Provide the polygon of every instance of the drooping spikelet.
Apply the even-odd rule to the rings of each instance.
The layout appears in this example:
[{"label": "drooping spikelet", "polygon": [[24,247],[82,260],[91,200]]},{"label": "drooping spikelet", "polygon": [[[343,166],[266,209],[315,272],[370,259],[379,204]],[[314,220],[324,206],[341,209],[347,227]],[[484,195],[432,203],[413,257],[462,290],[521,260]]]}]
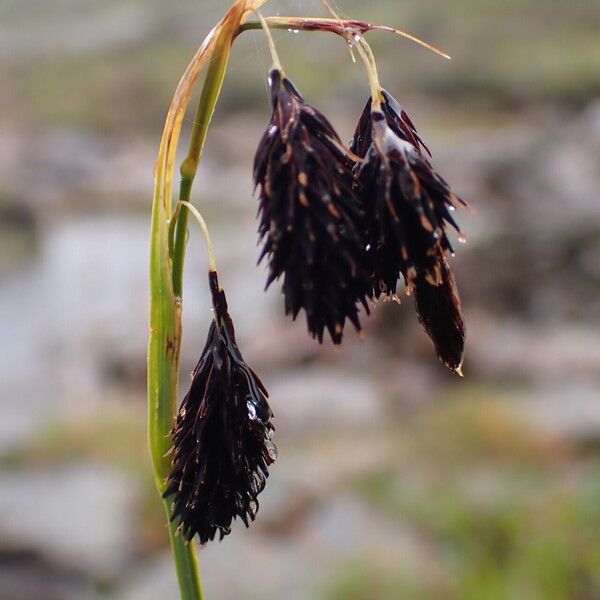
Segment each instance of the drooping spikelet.
[{"label": "drooping spikelet", "polygon": [[419,320],[422,324],[433,343],[437,354],[441,362],[451,370],[460,374],[462,365],[466,332],[462,312],[460,299],[452,272],[446,258],[442,254],[439,259],[440,269],[440,279],[435,286],[425,277],[417,276],[414,287],[415,306]]},{"label": "drooping spikelet", "polygon": [[365,217],[364,230],[373,269],[372,274],[373,292],[376,297],[394,295],[401,273],[408,293],[414,292],[419,316],[434,344],[442,362],[453,370],[459,371],[462,360],[465,333],[458,294],[451,271],[446,259],[446,254],[453,251],[447,232],[448,223],[462,235],[451,213],[458,206],[466,204],[452,192],[447,182],[434,171],[427,157],[429,151],[421,139],[408,115],[388,93],[383,91],[383,100],[380,107],[374,109],[369,99],[355,132],[352,149],[364,161],[356,167],[357,184]]},{"label": "drooping spikelet", "polygon": [[[419,135],[412,121],[406,112],[395,99],[386,90],[381,90],[383,101],[380,108],[385,117],[385,121],[398,137],[410,143],[421,153],[425,152],[427,155],[431,156],[429,149],[425,144]],[[370,96],[360,117],[353,139],[351,150],[357,156],[364,158],[366,155],[372,142],[372,121],[371,117],[372,107],[372,99]]]},{"label": "drooping spikelet", "polygon": [[447,222],[460,231],[451,214],[455,207],[463,203],[450,189],[448,185],[433,169],[421,149],[425,147],[404,111],[398,116],[389,100],[390,96],[385,94],[381,109],[364,111],[355,134],[353,148],[365,160],[358,168],[357,174],[365,219],[366,234],[374,264],[373,281],[375,294],[393,295],[401,272],[408,288],[412,289],[418,271],[433,282],[438,280],[439,260],[439,249],[445,252],[453,250],[446,232]]},{"label": "drooping spikelet", "polygon": [[214,309],[214,317],[202,355],[193,373],[191,386],[181,405],[173,432],[172,467],[165,496],[172,499],[172,518],[179,521],[179,532],[190,541],[196,533],[201,544],[212,540],[218,531],[221,539],[230,532],[232,520],[239,516],[246,526],[255,518],[258,507],[257,497],[264,488],[269,466],[276,459],[276,449],[271,439],[274,428],[271,421],[273,415],[267,401],[267,392],[257,375],[245,363],[236,343],[233,324],[228,312],[225,294],[219,287],[216,272],[210,272],[209,277]]},{"label": "drooping spikelet", "polygon": [[283,274],[283,293],[285,297],[285,312],[295,318],[301,309],[305,311],[309,333],[322,342],[324,330],[328,330],[334,343],[340,344],[346,318],[360,331],[358,312],[361,303],[368,312],[367,300],[371,295],[370,270],[361,228],[362,217],[353,187],[352,164],[343,150],[339,137],[330,123],[320,112],[306,103],[290,81],[277,68],[269,74],[273,112],[269,126],[260,142],[254,161],[254,180],[260,189],[259,208],[259,233],[263,246],[259,261],[268,256],[269,272],[266,288]]}]

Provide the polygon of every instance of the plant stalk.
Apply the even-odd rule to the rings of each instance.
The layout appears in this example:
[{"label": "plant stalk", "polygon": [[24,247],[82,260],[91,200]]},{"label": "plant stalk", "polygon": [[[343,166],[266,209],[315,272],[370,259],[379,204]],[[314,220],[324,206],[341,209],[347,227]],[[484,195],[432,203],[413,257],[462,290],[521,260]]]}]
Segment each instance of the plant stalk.
[{"label": "plant stalk", "polygon": [[[393,27],[356,20],[346,20],[335,18],[301,17],[291,16],[275,16],[264,18],[270,29],[278,29],[308,32],[320,31],[334,33],[346,39],[349,32],[356,33],[362,35],[370,31],[385,31],[405,38],[424,47],[446,59],[451,58],[448,54],[421,39],[406,32]],[[262,27],[260,21],[251,21],[247,20],[240,26],[239,33],[249,30],[256,30]]]},{"label": "plant stalk", "polygon": [[184,540],[184,538],[177,533],[177,524],[171,521],[171,512],[170,501],[163,499],[163,504],[168,521],[169,538],[173,556],[180,593],[181,600],[203,600],[202,588],[197,559],[193,544]]},{"label": "plant stalk", "polygon": [[[179,199],[181,203],[189,203],[193,184],[201,157],[210,124],[221,90],[229,58],[231,46],[233,39],[233,31],[226,35],[220,36],[216,43],[208,69],[195,117],[187,156],[180,168],[181,180],[180,184]],[[183,204],[179,208],[175,227],[174,240],[172,251],[173,289],[176,296],[181,297],[183,290],[183,275],[188,224],[189,209]]]},{"label": "plant stalk", "polygon": [[[175,418],[178,396],[179,357],[181,341],[181,289],[187,222],[180,223],[179,216],[188,211],[181,202],[172,216],[171,187],[175,157],[182,123],[192,90],[208,60],[211,59],[195,121],[187,159],[182,166],[180,199],[188,200],[209,125],[221,87],[231,45],[249,5],[253,8],[257,0],[237,0],[219,24],[210,32],[186,69],[176,90],[166,119],[156,164],[150,243],[150,327],[148,351],[148,440],[156,487],[162,498],[171,466],[169,451],[171,444],[170,434]],[[162,500],[168,523],[169,535],[179,586],[181,600],[202,600],[201,582],[193,543],[187,543],[177,532],[177,523],[171,521],[171,504],[167,498]]]}]

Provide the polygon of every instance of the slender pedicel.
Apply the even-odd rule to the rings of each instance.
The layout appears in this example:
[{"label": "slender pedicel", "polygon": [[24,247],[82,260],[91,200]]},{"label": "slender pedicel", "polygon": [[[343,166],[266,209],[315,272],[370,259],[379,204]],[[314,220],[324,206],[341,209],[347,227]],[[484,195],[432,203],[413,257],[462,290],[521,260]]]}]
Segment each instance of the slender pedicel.
[{"label": "slender pedicel", "polygon": [[273,68],[284,74],[284,71],[279,58],[274,41],[269,29],[269,26],[260,12],[261,11],[256,10],[255,13],[259,20],[267,41],[273,64]]},{"label": "slender pedicel", "polygon": [[196,219],[199,224],[205,240],[209,261],[209,271],[213,271],[216,272],[216,262],[214,249],[206,222],[198,210],[190,203],[185,201],[181,201],[181,204],[187,207],[188,209]]},{"label": "slender pedicel", "polygon": [[369,45],[363,37],[361,37],[357,42],[356,47],[362,59],[368,75],[371,91],[372,104],[374,110],[378,109],[383,101],[382,90],[379,80],[377,69],[373,53]]},{"label": "slender pedicel", "polygon": [[337,20],[340,27],[345,33],[344,37],[345,37],[347,43],[347,47],[350,55],[353,62],[356,62],[356,58],[354,52],[354,37],[350,31],[344,28],[343,21],[341,18],[332,7],[328,0],[320,0],[326,9],[332,16],[333,18]]}]

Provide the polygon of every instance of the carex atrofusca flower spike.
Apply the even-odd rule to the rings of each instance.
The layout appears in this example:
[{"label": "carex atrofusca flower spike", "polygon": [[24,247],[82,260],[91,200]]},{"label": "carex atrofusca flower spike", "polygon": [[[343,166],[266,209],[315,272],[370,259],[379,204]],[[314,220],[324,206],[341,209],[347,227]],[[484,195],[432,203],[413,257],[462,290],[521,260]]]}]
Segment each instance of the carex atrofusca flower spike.
[{"label": "carex atrofusca flower spike", "polygon": [[334,343],[341,343],[345,321],[349,318],[358,332],[360,328],[358,312],[361,303],[368,313],[368,299],[372,296],[369,265],[362,233],[362,216],[353,186],[352,162],[348,157],[334,128],[320,112],[306,103],[291,82],[279,69],[270,72],[270,85],[273,110],[271,121],[259,144],[254,163],[254,181],[260,189],[259,206],[259,235],[263,245],[259,261],[268,256],[269,271],[266,287],[283,275],[283,290],[286,314],[296,317],[301,309],[305,311],[309,333],[322,343],[324,330],[328,330]]},{"label": "carex atrofusca flower spike", "polygon": [[218,531],[221,539],[230,532],[232,520],[239,516],[246,526],[255,518],[258,508],[257,496],[264,488],[269,466],[276,459],[276,449],[271,439],[274,429],[271,420],[273,416],[267,400],[267,391],[256,374],[246,365],[236,343],[233,324],[228,312],[226,297],[218,282],[215,271],[208,273],[213,303],[214,317],[202,355],[193,373],[191,386],[181,405],[173,432],[172,467],[165,496],[173,500],[172,518],[179,521],[179,532],[190,541],[196,533],[201,544],[213,540]]},{"label": "carex atrofusca flower spike", "polygon": [[[390,95],[385,89],[381,90],[382,99],[380,110],[384,115],[387,123],[397,136],[413,145],[422,154],[424,150],[431,157],[429,149],[425,144],[419,135],[412,121],[406,112],[400,105],[397,100]],[[365,157],[372,142],[372,97],[369,97],[359,120],[352,142],[351,149],[354,154],[362,158]]]},{"label": "carex atrofusca flower spike", "polygon": [[433,343],[437,354],[441,362],[451,370],[462,376],[462,365],[466,332],[462,313],[461,304],[453,274],[444,254],[440,252],[439,260],[440,272],[440,280],[434,285],[427,276],[422,276],[418,272],[414,285],[415,308],[419,319]]},{"label": "carex atrofusca flower spike", "polygon": [[434,171],[428,157],[430,153],[407,114],[386,91],[381,90],[381,104],[375,107],[369,99],[356,129],[351,150],[364,160],[356,166],[357,184],[365,217],[364,230],[373,267],[373,292],[376,297],[395,294],[399,276],[403,276],[408,293],[415,292],[418,315],[433,341],[441,361],[453,370],[459,371],[464,348],[464,326],[460,308],[460,302],[452,274],[445,255],[453,251],[447,232],[448,223],[463,236],[451,213],[464,202],[452,192],[446,181]]},{"label": "carex atrofusca flower spike", "polygon": [[450,189],[447,183],[434,170],[423,152],[426,148],[407,115],[402,110],[399,114],[388,93],[383,92],[383,101],[380,108],[364,111],[357,127],[352,150],[364,159],[356,171],[365,219],[366,235],[374,265],[373,281],[375,294],[393,295],[401,272],[410,291],[419,270],[433,282],[439,280],[439,251],[453,251],[445,229],[448,223],[460,231],[451,214],[455,207],[464,203]]}]

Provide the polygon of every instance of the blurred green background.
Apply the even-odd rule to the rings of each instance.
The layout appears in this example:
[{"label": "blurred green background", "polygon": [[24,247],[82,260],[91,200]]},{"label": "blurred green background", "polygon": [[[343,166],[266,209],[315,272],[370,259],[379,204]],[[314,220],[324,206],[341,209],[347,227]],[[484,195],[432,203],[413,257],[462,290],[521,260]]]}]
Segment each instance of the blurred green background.
[{"label": "blurred green background", "polygon": [[[288,323],[276,288],[263,295],[265,268],[254,268],[258,254],[251,170],[253,151],[269,117],[266,77],[270,62],[261,33],[246,33],[236,45],[193,197],[212,229],[220,268],[245,358],[261,375],[271,393],[280,453],[263,496],[257,521],[248,531],[238,524],[229,538],[199,551],[207,598],[351,600],[430,599],[469,600],[595,600],[600,598],[600,84],[600,4],[595,0],[402,0],[336,0],[339,14],[397,26],[444,48],[454,57],[450,63],[404,40],[382,33],[371,34],[383,84],[404,106],[433,152],[435,167],[476,210],[457,215],[469,237],[453,261],[464,302],[469,337],[463,380],[445,373],[416,320],[411,299],[377,307],[361,343],[349,329],[341,352],[306,338],[304,322]],[[176,587],[160,505],[152,484],[145,448],[145,348],[147,328],[147,250],[153,162],[170,96],[192,53],[226,7],[225,0],[1,0],[0,15],[0,600],[140,599],[176,598]],[[328,115],[347,140],[369,91],[364,74],[335,36],[278,32],[274,34],[286,71],[307,98]],[[191,230],[186,278],[183,382],[197,360],[211,318],[204,276],[206,260],[200,236]],[[325,14],[318,0],[269,1],[264,14]],[[184,143],[193,117],[187,115]]]}]

